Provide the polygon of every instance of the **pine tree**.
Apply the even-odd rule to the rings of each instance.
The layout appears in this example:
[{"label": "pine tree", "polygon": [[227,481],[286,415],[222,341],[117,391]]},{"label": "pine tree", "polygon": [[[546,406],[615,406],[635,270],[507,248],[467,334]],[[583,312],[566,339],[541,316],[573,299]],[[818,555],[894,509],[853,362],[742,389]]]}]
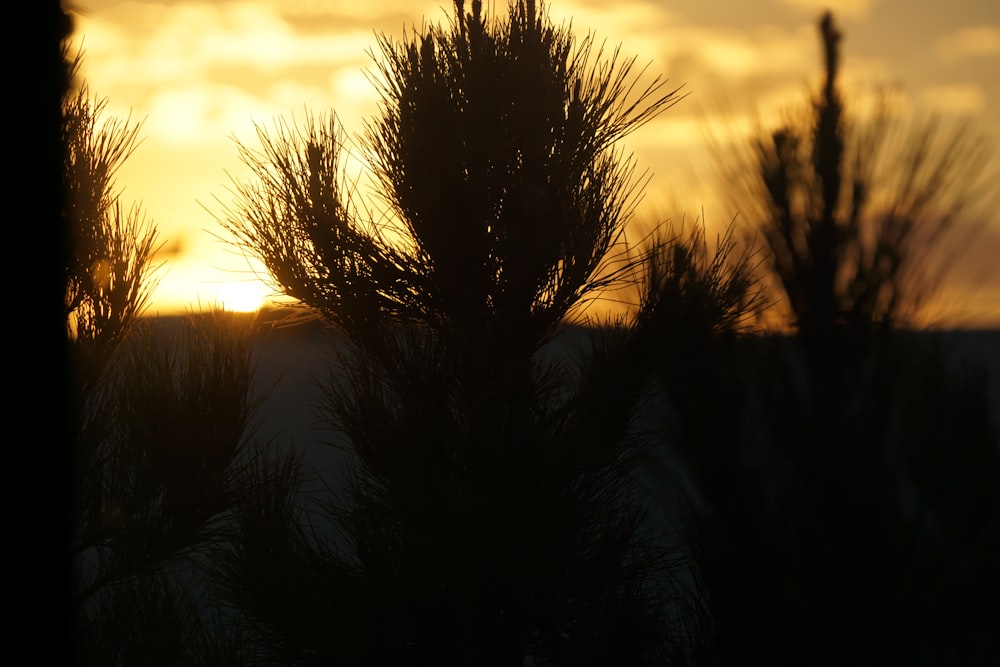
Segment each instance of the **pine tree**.
[{"label": "pine tree", "polygon": [[[178,325],[140,317],[154,284],[157,229],[135,208],[125,211],[113,181],[117,169],[135,148],[138,124],[103,117],[104,101],[92,99],[84,83],[63,100],[62,132],[70,250],[65,268],[65,330],[71,360],[69,377],[72,490],[70,550],[74,576],[71,604],[74,626],[74,658],[82,664],[202,664],[239,659],[242,647],[214,601],[204,575],[208,546],[225,539],[229,516],[237,499],[248,494],[258,498],[273,487],[285,492],[296,484],[297,471],[286,454],[262,449],[252,438],[254,350],[256,342],[249,322],[221,312],[193,314]],[[77,56],[70,70],[76,76],[81,60]],[[276,464],[271,470],[262,469],[265,460]]]},{"label": "pine tree", "polygon": [[232,596],[281,660],[306,664],[332,660],[347,664],[525,664],[658,664],[681,653],[687,639],[670,634],[670,555],[645,536],[632,473],[651,443],[636,430],[643,378],[622,327],[586,343],[577,359],[560,359],[555,341],[588,301],[636,269],[615,252],[634,203],[634,163],[614,148],[616,142],[678,99],[659,79],[641,88],[632,61],[606,55],[589,37],[577,42],[531,1],[513,2],[505,18],[488,18],[477,0],[469,12],[460,1],[450,26],[426,26],[398,43],[382,36],[379,86],[382,113],[369,124],[364,147],[387,214],[375,219],[343,176],[344,139],[333,117],[259,132],[262,150],[241,149],[256,179],[236,186],[236,199],[221,221],[268,269],[278,286],[335,325],[343,343],[327,388],[326,415],[352,459],[347,489],[327,507],[340,539],[310,539],[294,526],[294,503],[248,509],[243,543],[228,561]]},{"label": "pine tree", "polygon": [[[741,166],[737,205],[765,240],[765,277],[791,326],[790,338],[773,337],[741,361],[755,379],[739,414],[746,431],[728,445],[732,455],[716,457],[698,482],[710,509],[701,563],[723,663],[759,654],[774,664],[881,664],[887,661],[981,659],[996,655],[996,645],[973,648],[971,639],[940,613],[946,599],[967,609],[969,628],[987,628],[996,615],[982,606],[987,594],[973,590],[957,571],[966,565],[979,573],[980,559],[965,557],[971,539],[988,559],[996,556],[996,481],[1000,472],[1000,452],[983,406],[988,396],[982,376],[955,374],[936,340],[916,338],[906,331],[946,267],[938,257],[976,205],[985,144],[965,125],[949,133],[936,119],[903,136],[887,109],[867,124],[851,115],[840,90],[841,34],[829,12],[818,21],[824,79],[805,119],[753,140],[753,163]],[[944,532],[935,536],[926,526],[938,521]],[[994,591],[995,579],[982,577],[983,589]]]}]

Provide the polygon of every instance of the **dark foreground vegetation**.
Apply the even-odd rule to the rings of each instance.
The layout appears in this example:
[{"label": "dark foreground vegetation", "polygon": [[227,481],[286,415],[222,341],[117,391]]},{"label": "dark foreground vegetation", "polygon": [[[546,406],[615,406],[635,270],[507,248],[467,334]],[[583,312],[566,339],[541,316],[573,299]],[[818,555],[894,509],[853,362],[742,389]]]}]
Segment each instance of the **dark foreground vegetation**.
[{"label": "dark foreground vegetation", "polygon": [[[374,218],[340,168],[346,139],[332,116],[259,129],[260,149],[241,148],[254,178],[235,185],[219,220],[268,270],[279,288],[330,329],[330,364],[317,370],[325,435],[346,462],[335,469],[309,469],[292,443],[257,437],[255,357],[269,332],[250,319],[219,312],[193,314],[182,328],[136,320],[152,283],[156,232],[139,213],[122,210],[113,191],[114,169],[134,146],[135,126],[97,123],[101,109],[84,91],[64,99],[65,176],[73,235],[66,270],[66,321],[73,360],[73,536],[75,647],[84,664],[587,665],[725,665],[994,664],[999,659],[1000,449],[990,420],[986,374],[950,363],[934,335],[909,332],[907,319],[924,293],[913,264],[962,211],[968,153],[917,151],[890,175],[915,186],[887,204],[875,201],[877,152],[891,149],[848,121],[837,83],[840,37],[829,14],[819,23],[826,79],[803,122],[757,139],[753,179],[746,182],[748,220],[765,244],[755,249],[735,226],[713,244],[703,230],[662,225],[637,249],[622,242],[638,189],[633,162],[615,150],[615,142],[680,99],[659,78],[644,86],[634,64],[554,25],[534,2],[517,1],[498,19],[457,1],[454,22],[379,41],[381,114],[370,123],[365,144],[388,216]],[[597,321],[586,306],[608,294],[631,295],[636,308],[616,320]],[[759,329],[768,308],[785,308],[791,332],[777,336]]]}]

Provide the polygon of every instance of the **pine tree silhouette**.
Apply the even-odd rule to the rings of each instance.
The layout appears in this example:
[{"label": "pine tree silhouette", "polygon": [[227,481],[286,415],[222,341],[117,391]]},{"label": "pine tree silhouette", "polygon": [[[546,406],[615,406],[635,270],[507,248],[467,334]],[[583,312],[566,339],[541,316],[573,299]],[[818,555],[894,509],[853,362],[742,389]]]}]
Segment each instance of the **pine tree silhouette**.
[{"label": "pine tree silhouette", "polygon": [[[919,129],[901,148],[891,142],[892,119],[884,114],[868,125],[849,119],[839,88],[841,34],[829,12],[819,22],[824,78],[807,120],[755,140],[754,168],[743,170],[742,207],[763,235],[767,260],[765,275],[792,323],[792,338],[765,338],[743,348],[733,371],[736,391],[721,392],[736,428],[714,431],[703,448],[684,451],[709,508],[702,527],[701,570],[714,620],[718,663],[731,664],[757,654],[773,664],[875,664],[904,661],[990,660],[998,646],[982,634],[996,616],[983,608],[983,595],[957,573],[963,562],[978,572],[982,560],[965,560],[971,534],[984,554],[996,554],[997,501],[986,480],[998,480],[998,445],[983,406],[988,396],[982,376],[955,374],[935,340],[913,336],[904,330],[940,274],[934,254],[976,203],[982,145],[967,127],[944,133],[935,120]],[[960,629],[940,611],[945,599],[968,609],[968,629]],[[962,507],[966,520],[957,520],[948,507]],[[943,533],[935,535],[927,526],[946,522]],[[992,592],[995,581],[988,576],[981,581]]]},{"label": "pine tree silhouette", "polygon": [[[204,571],[210,546],[224,540],[237,499],[245,495],[263,499],[268,492],[285,493],[297,483],[295,459],[279,450],[263,449],[252,438],[254,350],[257,341],[248,322],[222,312],[195,313],[172,330],[170,322],[138,321],[154,284],[157,229],[135,208],[125,212],[114,184],[116,170],[134,149],[138,124],[103,116],[104,101],[92,99],[84,82],[75,92],[65,92],[62,117],[63,169],[70,251],[64,268],[64,334],[69,352],[69,425],[72,484],[70,553],[74,576],[70,605],[73,621],[73,657],[80,664],[201,664],[240,660],[244,649],[219,607],[212,604]],[[70,77],[78,74],[80,55],[69,67]]]},{"label": "pine tree silhouette", "polygon": [[379,86],[382,113],[368,125],[366,149],[388,216],[373,220],[343,178],[341,162],[347,149],[333,118],[259,132],[262,150],[241,149],[257,180],[236,186],[237,199],[221,220],[266,266],[278,285],[336,326],[344,342],[338,365],[326,387],[328,417],[353,460],[346,492],[327,506],[341,540],[308,539],[290,523],[295,504],[255,509],[237,553],[228,561],[232,596],[280,660],[305,664],[335,660],[345,664],[476,664],[658,664],[681,654],[689,640],[669,624],[671,554],[644,535],[632,471],[651,443],[634,428],[643,382],[623,328],[586,343],[578,361],[559,360],[552,342],[589,299],[636,268],[614,251],[635,200],[634,164],[614,149],[615,142],[678,99],[659,79],[640,88],[633,61],[606,54],[588,37],[576,43],[533,2],[520,1],[502,19],[485,17],[481,2],[458,3],[451,25],[425,27],[398,43],[382,36]]}]

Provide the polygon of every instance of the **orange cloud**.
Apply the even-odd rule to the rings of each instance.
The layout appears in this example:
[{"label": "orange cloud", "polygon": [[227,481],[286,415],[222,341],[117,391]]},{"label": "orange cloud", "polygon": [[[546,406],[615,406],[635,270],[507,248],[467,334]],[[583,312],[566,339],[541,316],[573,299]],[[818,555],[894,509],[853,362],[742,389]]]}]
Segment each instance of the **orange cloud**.
[{"label": "orange cloud", "polygon": [[968,57],[986,56],[1000,54],[1000,26],[981,25],[966,28],[953,32],[937,40],[935,45],[937,53],[942,57],[950,60]]},{"label": "orange cloud", "polygon": [[954,83],[956,84],[938,85],[929,87],[924,89],[921,94],[921,99],[925,107],[946,113],[958,115],[975,115],[984,111],[987,105],[987,96],[982,86],[975,83]]},{"label": "orange cloud", "polygon": [[817,15],[823,10],[831,10],[835,15],[856,18],[866,18],[879,0],[781,0],[784,4],[801,9],[806,9]]}]

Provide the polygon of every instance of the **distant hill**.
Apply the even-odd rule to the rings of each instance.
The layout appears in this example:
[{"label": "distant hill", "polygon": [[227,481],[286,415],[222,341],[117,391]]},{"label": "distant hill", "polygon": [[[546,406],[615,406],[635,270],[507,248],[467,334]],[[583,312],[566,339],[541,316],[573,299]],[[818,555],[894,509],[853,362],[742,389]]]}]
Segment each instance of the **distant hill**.
[{"label": "distant hill", "polygon": [[[321,427],[317,412],[323,394],[317,383],[325,377],[333,362],[331,356],[336,346],[337,336],[322,321],[294,308],[268,309],[258,314],[235,314],[238,318],[261,323],[260,353],[257,370],[257,392],[269,392],[260,412],[260,436],[288,438],[311,451],[313,445],[330,437]],[[1000,329],[962,331],[907,332],[899,335],[910,337],[939,337],[952,368],[956,370],[982,368],[987,372],[990,382],[990,410],[994,428],[1000,434]],[[181,326],[187,316],[177,315],[154,318],[164,327]],[[570,328],[566,341],[579,340]]]}]

